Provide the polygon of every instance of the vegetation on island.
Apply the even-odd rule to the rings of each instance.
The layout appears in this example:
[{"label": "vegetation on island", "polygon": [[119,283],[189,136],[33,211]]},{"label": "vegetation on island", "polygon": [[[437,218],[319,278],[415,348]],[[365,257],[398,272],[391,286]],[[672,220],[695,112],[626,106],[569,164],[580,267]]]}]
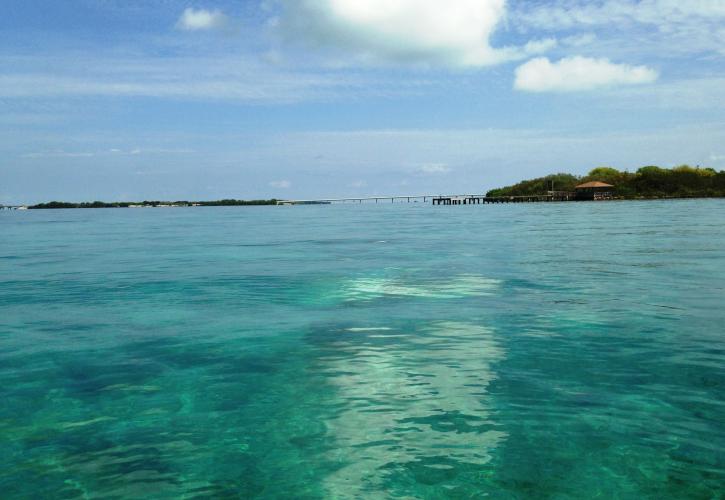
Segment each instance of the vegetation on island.
[{"label": "vegetation on island", "polygon": [[221,200],[213,201],[202,201],[190,203],[193,205],[204,206],[249,206],[272,205],[276,205],[278,201],[277,199],[259,200],[246,200],[226,199]]},{"label": "vegetation on island", "polygon": [[53,209],[100,208],[170,207],[205,206],[246,206],[277,205],[277,199],[261,200],[248,200],[222,199],[224,200],[208,201],[153,201],[131,202],[103,202],[99,201],[78,203],[54,201],[34,205],[27,207],[30,209]]},{"label": "vegetation on island", "polygon": [[642,167],[635,172],[622,171],[609,167],[600,167],[594,169],[584,176],[561,173],[524,181],[514,185],[488,191],[487,196],[492,197],[541,195],[551,191],[560,191],[573,192],[576,185],[591,181],[600,181],[613,185],[617,197],[629,199],[650,198],[725,197],[725,171],[717,171],[711,168],[702,168],[683,165],[670,169],[653,166]]}]

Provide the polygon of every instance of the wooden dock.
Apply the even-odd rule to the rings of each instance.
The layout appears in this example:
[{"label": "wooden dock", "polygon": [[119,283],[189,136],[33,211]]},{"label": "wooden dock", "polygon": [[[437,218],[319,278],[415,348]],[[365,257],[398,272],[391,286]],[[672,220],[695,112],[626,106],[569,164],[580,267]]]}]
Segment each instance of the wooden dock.
[{"label": "wooden dock", "polygon": [[576,198],[573,193],[563,192],[552,192],[545,195],[517,196],[491,197],[483,195],[444,196],[440,196],[432,198],[433,205],[469,205],[486,204],[509,203],[557,202],[568,201],[572,201]]}]

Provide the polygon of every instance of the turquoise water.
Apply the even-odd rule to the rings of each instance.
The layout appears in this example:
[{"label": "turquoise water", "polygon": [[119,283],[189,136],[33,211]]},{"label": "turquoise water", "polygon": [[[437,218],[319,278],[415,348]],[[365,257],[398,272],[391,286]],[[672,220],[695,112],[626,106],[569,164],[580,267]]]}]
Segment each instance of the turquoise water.
[{"label": "turquoise water", "polygon": [[725,465],[725,200],[435,207],[419,204],[386,205],[0,212],[0,497],[16,498],[722,498]]}]

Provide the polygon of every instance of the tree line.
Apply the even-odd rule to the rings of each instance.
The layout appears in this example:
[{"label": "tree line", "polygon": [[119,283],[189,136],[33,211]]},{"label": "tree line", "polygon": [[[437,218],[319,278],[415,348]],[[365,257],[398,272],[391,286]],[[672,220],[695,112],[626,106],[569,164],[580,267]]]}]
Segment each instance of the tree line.
[{"label": "tree line", "polygon": [[643,198],[698,197],[725,197],[725,171],[717,171],[711,168],[692,167],[686,164],[670,169],[653,166],[645,166],[635,172],[621,171],[611,167],[597,167],[584,176],[560,173],[520,182],[514,185],[488,191],[487,196],[493,197],[506,196],[525,196],[546,194],[549,190],[573,192],[576,185],[591,181],[599,181],[612,184],[617,197],[630,199]]},{"label": "tree line", "polygon": [[27,207],[30,209],[60,209],[83,208],[124,208],[140,206],[145,207],[174,206],[174,207],[197,206],[244,206],[277,205],[277,199],[261,200],[246,200],[224,199],[213,201],[153,201],[131,202],[104,202],[100,201],[76,203],[70,202],[53,201],[34,205]]}]

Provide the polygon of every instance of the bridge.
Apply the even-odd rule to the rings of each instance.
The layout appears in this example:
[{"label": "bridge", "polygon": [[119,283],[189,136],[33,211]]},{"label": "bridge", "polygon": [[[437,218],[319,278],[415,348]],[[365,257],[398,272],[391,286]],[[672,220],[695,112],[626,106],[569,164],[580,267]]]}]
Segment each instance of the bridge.
[{"label": "bridge", "polygon": [[551,191],[544,195],[491,197],[481,194],[432,195],[401,195],[343,198],[314,199],[298,200],[277,200],[278,205],[338,204],[351,203],[414,203],[421,202],[425,203],[429,201],[434,205],[462,205],[508,203],[552,202],[557,201],[571,201],[575,199],[575,193]]},{"label": "bridge", "polygon": [[278,200],[277,205],[294,205],[317,204],[328,204],[351,203],[383,203],[387,202],[394,203],[397,201],[398,203],[425,202],[439,196],[437,195],[394,195],[390,196],[376,196],[364,197],[342,198],[316,199],[290,200]]}]

